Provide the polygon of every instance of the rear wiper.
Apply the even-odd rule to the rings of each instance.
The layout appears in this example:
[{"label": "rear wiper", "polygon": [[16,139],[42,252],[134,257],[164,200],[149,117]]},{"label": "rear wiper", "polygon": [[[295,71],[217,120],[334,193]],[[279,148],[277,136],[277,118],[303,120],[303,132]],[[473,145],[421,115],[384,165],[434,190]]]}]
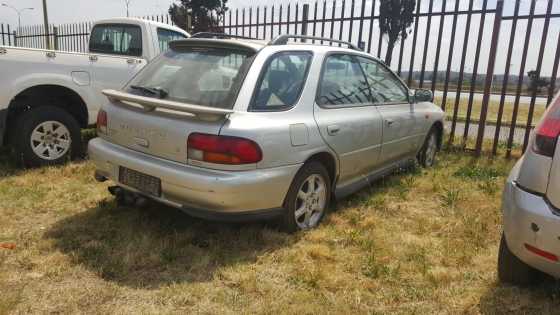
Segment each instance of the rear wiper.
[{"label": "rear wiper", "polygon": [[156,97],[160,99],[167,97],[169,93],[164,89],[163,88],[155,87],[148,87],[132,85],[129,87],[132,89],[139,90],[146,94],[149,94]]}]

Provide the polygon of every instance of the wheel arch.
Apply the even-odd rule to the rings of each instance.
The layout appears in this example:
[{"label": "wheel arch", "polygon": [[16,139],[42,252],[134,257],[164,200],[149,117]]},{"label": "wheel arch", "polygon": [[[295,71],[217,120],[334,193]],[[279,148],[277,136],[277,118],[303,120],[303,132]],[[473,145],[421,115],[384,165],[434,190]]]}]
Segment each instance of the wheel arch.
[{"label": "wheel arch", "polygon": [[45,105],[60,107],[72,115],[78,122],[82,128],[87,127],[89,118],[88,108],[82,96],[74,90],[66,86],[55,84],[42,84],[29,87],[21,91],[11,99],[8,109],[8,119],[12,118],[29,109]]},{"label": "wheel arch", "polygon": [[66,86],[57,84],[43,84],[36,85],[23,89],[12,98],[7,109],[6,121],[8,125],[4,137],[4,144],[9,139],[10,133],[14,131],[14,126],[9,124],[15,122],[18,116],[30,109],[48,105],[58,107],[66,111],[77,121],[81,128],[88,127],[89,114],[87,105],[82,96],[74,90]]},{"label": "wheel arch", "polygon": [[326,168],[330,178],[333,189],[336,182],[338,178],[338,164],[337,160],[334,155],[329,152],[324,151],[315,153],[308,158],[305,162],[306,163],[310,162],[315,161],[320,163]]}]

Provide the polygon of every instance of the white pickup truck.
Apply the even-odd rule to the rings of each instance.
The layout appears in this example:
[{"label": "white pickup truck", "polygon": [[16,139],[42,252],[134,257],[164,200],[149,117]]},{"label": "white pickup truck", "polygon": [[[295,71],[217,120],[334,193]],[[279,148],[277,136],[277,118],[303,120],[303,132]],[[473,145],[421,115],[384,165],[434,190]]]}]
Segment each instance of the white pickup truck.
[{"label": "white pickup truck", "polygon": [[100,92],[105,89],[120,89],[151,60],[167,49],[170,41],[190,37],[188,33],[179,28],[169,25],[140,19],[126,18],[116,18],[97,22],[91,30],[89,45],[89,53],[81,53],[0,46],[0,146],[10,146],[19,162],[26,166],[37,166],[58,164],[70,158],[80,156],[82,149],[80,129],[95,123],[98,110],[108,99]]}]

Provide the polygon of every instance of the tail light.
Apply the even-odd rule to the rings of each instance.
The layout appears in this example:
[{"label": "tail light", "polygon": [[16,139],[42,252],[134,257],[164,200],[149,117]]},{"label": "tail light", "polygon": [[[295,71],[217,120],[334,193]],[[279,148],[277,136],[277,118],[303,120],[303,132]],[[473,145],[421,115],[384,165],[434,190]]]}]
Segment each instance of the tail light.
[{"label": "tail light", "polygon": [[262,161],[262,152],[258,144],[251,140],[237,137],[209,135],[208,134],[193,133],[189,135],[187,143],[187,153],[189,159],[211,163],[232,165],[253,164]]},{"label": "tail light", "polygon": [[107,134],[107,114],[104,110],[100,110],[98,113],[96,127],[97,125],[97,131],[98,135],[101,134]]},{"label": "tail light", "polygon": [[536,128],[535,139],[533,145],[533,151],[538,154],[553,158],[560,133],[560,97],[557,97],[555,101],[546,112],[543,119]]}]

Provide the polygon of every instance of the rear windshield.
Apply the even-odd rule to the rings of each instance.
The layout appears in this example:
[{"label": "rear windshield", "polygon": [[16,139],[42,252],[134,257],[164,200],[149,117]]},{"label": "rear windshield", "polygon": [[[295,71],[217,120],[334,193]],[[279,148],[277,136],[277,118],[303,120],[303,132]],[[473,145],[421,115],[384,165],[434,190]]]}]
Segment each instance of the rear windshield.
[{"label": "rear windshield", "polygon": [[128,87],[128,92],[136,94],[197,105],[228,109],[232,109],[243,80],[252,60],[251,53],[243,51],[234,51],[230,49],[204,48],[183,48],[179,51],[173,50],[167,51],[146,67],[139,76],[132,80]]}]

